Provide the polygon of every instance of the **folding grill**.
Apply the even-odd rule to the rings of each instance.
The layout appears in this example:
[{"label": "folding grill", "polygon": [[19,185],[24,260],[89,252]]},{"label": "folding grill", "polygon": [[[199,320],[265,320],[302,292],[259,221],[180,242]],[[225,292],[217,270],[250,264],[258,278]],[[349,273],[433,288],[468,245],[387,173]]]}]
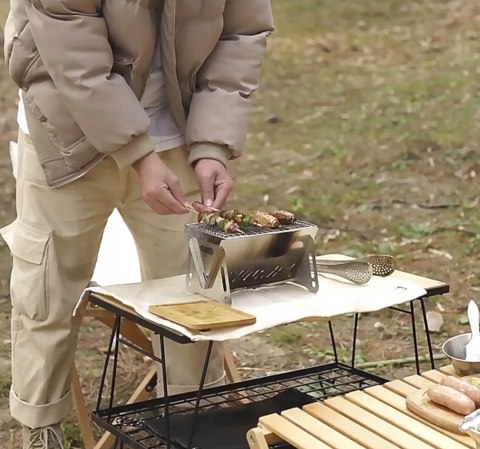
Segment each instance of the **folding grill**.
[{"label": "folding grill", "polygon": [[271,284],[282,283],[289,281],[305,288],[312,292],[318,292],[317,269],[315,259],[314,239],[318,230],[316,225],[302,221],[297,222],[274,229],[252,226],[243,233],[226,233],[210,225],[199,223],[186,225],[186,233],[189,249],[189,262],[186,283],[189,290],[209,298],[231,305],[231,295],[233,291],[246,288],[255,288]]}]

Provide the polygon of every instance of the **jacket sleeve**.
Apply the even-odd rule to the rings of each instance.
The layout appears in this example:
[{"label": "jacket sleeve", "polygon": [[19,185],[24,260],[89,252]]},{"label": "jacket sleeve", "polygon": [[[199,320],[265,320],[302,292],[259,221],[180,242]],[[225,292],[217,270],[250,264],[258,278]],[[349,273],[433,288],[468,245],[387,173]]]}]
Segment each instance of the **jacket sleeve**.
[{"label": "jacket sleeve", "polygon": [[222,35],[217,45],[197,75],[196,88],[190,107],[187,123],[186,140],[190,148],[189,162],[192,163],[201,158],[207,143],[210,152],[216,147],[218,155],[217,159],[224,162],[226,152],[230,158],[239,156],[245,143],[250,117],[250,96],[258,87],[266,46],[267,35],[273,31],[273,21],[270,0],[227,0],[224,12],[224,27]]},{"label": "jacket sleeve", "polygon": [[101,13],[103,0],[27,0],[27,13],[34,39],[44,66],[51,77],[66,106],[87,138],[97,150],[103,153],[111,153],[119,166],[127,166],[154,150],[153,145],[148,136],[149,119],[133,91],[128,85],[124,78],[112,72],[114,62],[105,20]]}]

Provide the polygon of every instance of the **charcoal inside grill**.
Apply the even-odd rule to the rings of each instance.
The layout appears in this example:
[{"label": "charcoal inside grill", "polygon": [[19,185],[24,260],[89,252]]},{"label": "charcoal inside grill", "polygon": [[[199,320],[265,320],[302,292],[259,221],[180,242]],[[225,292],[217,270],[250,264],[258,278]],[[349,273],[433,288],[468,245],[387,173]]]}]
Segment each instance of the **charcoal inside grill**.
[{"label": "charcoal inside grill", "polygon": [[[260,401],[224,408],[215,408],[199,412],[197,416],[193,446],[199,449],[248,449],[248,444],[246,440],[246,434],[248,430],[256,426],[260,417],[273,413],[279,413],[284,410],[295,407],[300,407],[317,401],[309,395],[294,388],[290,388],[283,391],[270,398]],[[193,411],[170,416],[170,433],[171,441],[183,448],[187,448],[193,423],[195,418]],[[166,438],[167,433],[166,420],[162,417],[145,420],[144,425],[161,438]]]}]

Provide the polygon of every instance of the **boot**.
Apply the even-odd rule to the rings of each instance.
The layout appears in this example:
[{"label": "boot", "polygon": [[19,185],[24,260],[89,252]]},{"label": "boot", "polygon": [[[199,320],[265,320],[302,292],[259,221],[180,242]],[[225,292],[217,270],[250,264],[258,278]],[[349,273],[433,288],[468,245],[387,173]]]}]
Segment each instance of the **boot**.
[{"label": "boot", "polygon": [[23,426],[22,431],[23,449],[64,449],[60,424],[54,424],[54,425],[32,429],[26,426]]}]

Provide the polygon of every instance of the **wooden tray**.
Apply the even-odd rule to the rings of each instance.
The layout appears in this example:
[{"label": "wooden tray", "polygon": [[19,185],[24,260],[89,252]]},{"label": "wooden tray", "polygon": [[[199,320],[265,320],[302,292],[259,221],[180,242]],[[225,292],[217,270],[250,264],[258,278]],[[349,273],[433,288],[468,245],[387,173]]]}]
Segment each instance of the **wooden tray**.
[{"label": "wooden tray", "polygon": [[150,306],[149,311],[154,314],[163,318],[181,325],[189,329],[200,331],[249,325],[256,322],[256,317],[254,316],[213,300],[202,300],[190,302]]},{"label": "wooden tray", "polygon": [[[410,393],[406,398],[406,405],[409,410],[428,421],[444,429],[460,434],[464,434],[459,428],[464,419],[463,415],[458,414],[447,408],[432,402],[426,393],[427,388],[423,388]],[[480,387],[480,374],[473,375],[462,377],[461,379],[472,383]]]}]

